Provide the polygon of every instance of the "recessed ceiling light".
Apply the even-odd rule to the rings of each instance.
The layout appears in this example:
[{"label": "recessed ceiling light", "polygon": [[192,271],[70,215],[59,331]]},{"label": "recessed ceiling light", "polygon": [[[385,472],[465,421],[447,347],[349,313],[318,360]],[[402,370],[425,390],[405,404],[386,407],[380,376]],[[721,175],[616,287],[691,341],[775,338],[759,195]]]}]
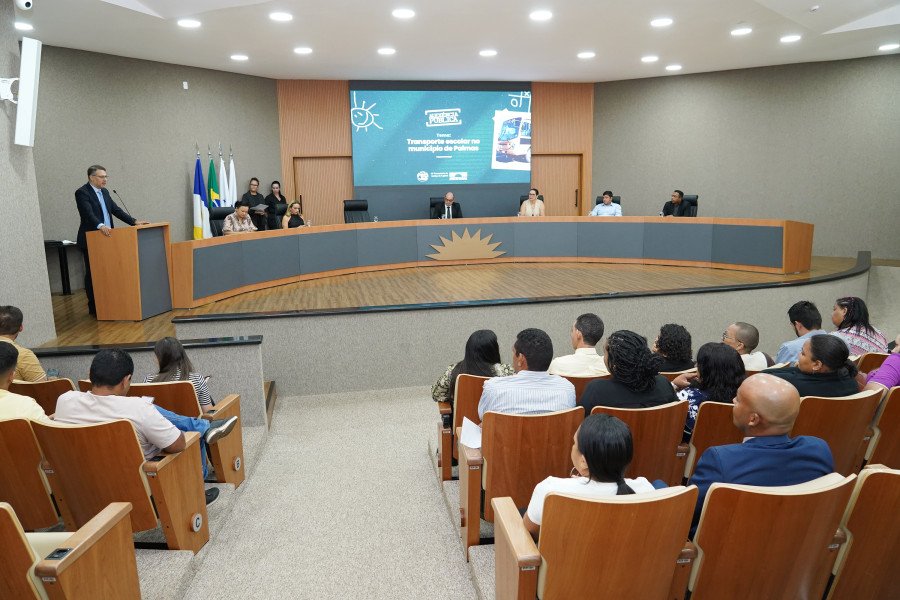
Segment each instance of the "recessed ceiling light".
[{"label": "recessed ceiling light", "polygon": [[31,31],[34,29],[32,25],[24,22],[18,21],[14,25],[16,30],[23,31]]},{"label": "recessed ceiling light", "polygon": [[595,57],[596,53],[592,51],[584,51],[578,53],[577,56],[580,59],[590,59]]},{"label": "recessed ceiling light", "polygon": [[243,54],[234,54],[230,56],[231,60],[238,61],[246,61],[248,60],[248,56]]},{"label": "recessed ceiling light", "polygon": [[188,29],[198,28],[201,26],[201,22],[199,20],[186,18],[184,19],[180,19],[177,21],[177,25],[183,28],[190,28]]},{"label": "recessed ceiling light", "polygon": [[412,19],[415,15],[415,11],[411,9],[407,8],[399,8],[392,11],[392,16],[398,19]]},{"label": "recessed ceiling light", "polygon": [[896,43],[887,43],[889,44],[884,44],[878,47],[878,50],[884,52],[900,49],[900,44]]},{"label": "recessed ceiling light", "polygon": [[741,26],[734,29],[730,32],[732,36],[744,36],[749,34],[752,32],[752,28],[748,26]]},{"label": "recessed ceiling light", "polygon": [[641,61],[645,63],[654,63],[658,61],[659,57],[655,55],[646,55],[641,58]]},{"label": "recessed ceiling light", "polygon": [[530,13],[529,18],[534,21],[547,21],[551,19],[553,15],[551,11],[547,10],[536,10]]},{"label": "recessed ceiling light", "polygon": [[799,41],[803,36],[796,34],[791,35],[787,35],[780,38],[780,43],[793,43]]},{"label": "recessed ceiling light", "polygon": [[682,69],[682,65],[678,64],[670,64],[665,67],[667,71],[676,72],[674,71],[679,71]]},{"label": "recessed ceiling light", "polygon": [[497,55],[498,54],[497,50],[491,49],[485,49],[480,51],[479,50],[479,55],[483,57],[493,57]]},{"label": "recessed ceiling light", "polygon": [[667,27],[673,24],[673,18],[664,17],[660,18],[653,19],[650,23],[651,26],[657,28],[662,28]]},{"label": "recessed ceiling light", "polygon": [[293,17],[292,14],[285,12],[273,12],[269,14],[269,18],[274,21],[281,22],[287,22],[292,21]]},{"label": "recessed ceiling light", "polygon": [[312,53],[313,49],[309,47],[296,47],[293,52],[299,55],[307,55]]},{"label": "recessed ceiling light", "polygon": [[382,47],[384,48],[380,48],[376,51],[381,55],[392,55],[396,53],[396,49],[389,47]]}]

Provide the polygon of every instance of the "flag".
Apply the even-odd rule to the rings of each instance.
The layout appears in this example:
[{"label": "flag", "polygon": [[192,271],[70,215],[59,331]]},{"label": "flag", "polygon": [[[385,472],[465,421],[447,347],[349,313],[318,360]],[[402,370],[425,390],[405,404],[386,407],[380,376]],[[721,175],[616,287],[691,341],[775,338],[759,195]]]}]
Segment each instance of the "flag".
[{"label": "flag", "polygon": [[228,186],[228,198],[231,205],[237,204],[238,200],[235,168],[233,154],[232,154],[230,158]]},{"label": "flag", "polygon": [[220,198],[218,184],[218,180],[213,159],[210,156],[210,161],[208,173],[208,204],[209,208],[220,206]]},{"label": "flag", "polygon": [[220,157],[218,177],[218,190],[220,194],[219,203],[220,206],[231,206],[232,204],[229,200],[227,186],[227,174],[223,157],[220,152]]},{"label": "flag", "polygon": [[202,239],[212,237],[209,222],[209,215],[206,192],[199,154],[195,165],[194,184],[192,200],[193,214],[193,239]]}]

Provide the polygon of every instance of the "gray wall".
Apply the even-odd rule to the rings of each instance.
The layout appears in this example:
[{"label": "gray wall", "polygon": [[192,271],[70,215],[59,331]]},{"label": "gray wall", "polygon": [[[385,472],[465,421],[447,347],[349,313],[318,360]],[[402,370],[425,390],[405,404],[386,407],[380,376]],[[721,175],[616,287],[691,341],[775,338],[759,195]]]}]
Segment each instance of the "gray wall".
[{"label": "gray wall", "polygon": [[897,234],[900,216],[900,54],[862,59],[792,65],[596,84],[593,168],[593,197],[608,188],[621,195],[625,215],[656,215],[675,188],[700,196],[700,216],[783,218],[815,223],[814,254],[852,256],[859,250],[871,250],[874,257],[900,258]]},{"label": "gray wall", "polygon": [[[3,100],[0,104],[0,179],[3,189],[0,199],[0,212],[6,217],[0,220],[0,305],[12,304],[22,308],[26,316],[26,330],[18,340],[25,345],[37,345],[56,337],[42,237],[41,215],[39,210],[34,158],[32,148],[14,145],[16,105]],[[12,2],[0,2],[0,77],[18,77],[20,57],[16,32],[13,28],[15,17]],[[45,91],[42,83],[39,87],[39,100]]]}]

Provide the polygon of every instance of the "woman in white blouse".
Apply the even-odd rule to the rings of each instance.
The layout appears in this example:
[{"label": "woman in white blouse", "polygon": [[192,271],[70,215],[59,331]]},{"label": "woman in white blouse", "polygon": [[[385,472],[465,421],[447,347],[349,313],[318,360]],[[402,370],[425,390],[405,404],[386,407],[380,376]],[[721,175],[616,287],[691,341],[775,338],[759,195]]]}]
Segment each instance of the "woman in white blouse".
[{"label": "woman in white blouse", "polygon": [[545,214],[544,204],[542,200],[538,198],[539,192],[535,187],[529,190],[528,198],[520,205],[519,216],[535,217],[538,216],[543,217]]}]

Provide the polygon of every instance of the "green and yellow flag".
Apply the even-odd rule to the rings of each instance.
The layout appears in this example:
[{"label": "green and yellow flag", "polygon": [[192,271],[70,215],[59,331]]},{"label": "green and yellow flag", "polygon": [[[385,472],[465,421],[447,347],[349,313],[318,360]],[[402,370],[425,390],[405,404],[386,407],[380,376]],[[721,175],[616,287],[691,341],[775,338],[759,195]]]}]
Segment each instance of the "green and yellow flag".
[{"label": "green and yellow flag", "polygon": [[220,206],[220,196],[218,186],[218,179],[216,174],[214,161],[211,157],[208,173],[208,198],[209,208]]}]

